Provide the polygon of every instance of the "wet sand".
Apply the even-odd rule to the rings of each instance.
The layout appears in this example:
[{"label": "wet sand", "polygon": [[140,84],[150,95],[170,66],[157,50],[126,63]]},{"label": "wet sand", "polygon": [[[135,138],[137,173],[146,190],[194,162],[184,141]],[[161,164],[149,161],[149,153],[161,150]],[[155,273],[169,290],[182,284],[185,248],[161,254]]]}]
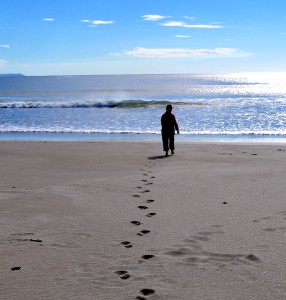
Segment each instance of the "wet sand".
[{"label": "wet sand", "polygon": [[285,257],[286,213],[286,145],[178,143],[175,155],[164,158],[160,142],[2,142],[0,144],[0,205],[1,209],[0,228],[0,299],[123,299],[179,299],[187,300],[210,299],[215,300],[244,299],[285,299],[286,262]]}]

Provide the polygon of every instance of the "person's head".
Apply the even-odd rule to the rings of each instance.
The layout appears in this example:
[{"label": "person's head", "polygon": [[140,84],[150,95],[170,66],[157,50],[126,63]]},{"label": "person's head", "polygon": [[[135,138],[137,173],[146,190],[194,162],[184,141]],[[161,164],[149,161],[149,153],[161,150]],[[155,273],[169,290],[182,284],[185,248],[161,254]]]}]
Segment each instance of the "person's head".
[{"label": "person's head", "polygon": [[172,105],[168,104],[166,107],[166,111],[169,112],[173,111],[172,110]]}]

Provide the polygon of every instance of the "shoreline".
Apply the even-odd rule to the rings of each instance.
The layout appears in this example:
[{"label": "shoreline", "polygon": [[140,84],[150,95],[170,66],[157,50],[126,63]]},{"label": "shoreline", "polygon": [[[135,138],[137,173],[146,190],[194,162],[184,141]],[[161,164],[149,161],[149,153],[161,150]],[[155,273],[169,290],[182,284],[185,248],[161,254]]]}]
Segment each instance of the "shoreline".
[{"label": "shoreline", "polygon": [[[63,142],[67,141],[74,142],[78,142],[114,141],[155,141],[161,142],[161,135],[159,134],[113,133],[35,133],[37,132],[29,133],[22,133],[18,132],[10,133],[2,133],[0,135],[0,142],[3,141],[56,141]],[[187,142],[194,143],[198,142],[209,143],[257,143],[268,144],[277,143],[282,144],[286,143],[286,135],[260,135],[246,134],[242,135],[226,134],[181,134],[179,135],[175,135],[176,142]]]},{"label": "shoreline", "polygon": [[284,259],[286,223],[285,185],[286,169],[286,145],[203,143],[180,142],[176,144],[175,155],[164,158],[161,142],[137,141],[60,142],[42,141],[0,141],[0,201],[1,205],[0,248],[1,255],[0,284],[1,299],[107,299],[130,300],[138,299],[195,300],[202,299],[225,300],[234,299],[243,300],[251,298],[264,300],[285,298],[286,263]]}]

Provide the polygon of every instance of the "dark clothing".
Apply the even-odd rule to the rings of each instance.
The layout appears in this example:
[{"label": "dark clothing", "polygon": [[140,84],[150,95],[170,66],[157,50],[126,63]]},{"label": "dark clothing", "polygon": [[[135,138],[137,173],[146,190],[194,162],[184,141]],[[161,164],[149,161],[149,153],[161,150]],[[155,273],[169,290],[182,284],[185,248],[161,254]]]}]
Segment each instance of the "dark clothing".
[{"label": "dark clothing", "polygon": [[171,112],[167,112],[167,111],[162,115],[161,119],[162,131],[174,132],[176,129],[178,132],[179,128],[175,117]]},{"label": "dark clothing", "polygon": [[174,141],[175,129],[178,133],[179,132],[179,128],[175,117],[171,112],[166,111],[162,116],[161,119],[162,130],[163,150],[167,152],[169,151],[169,148],[172,152],[175,148],[174,145]]},{"label": "dark clothing", "polygon": [[175,150],[174,141],[174,137],[175,133],[173,132],[167,132],[162,130],[162,135],[163,147],[163,151],[168,152],[170,148],[171,151],[173,151]]}]

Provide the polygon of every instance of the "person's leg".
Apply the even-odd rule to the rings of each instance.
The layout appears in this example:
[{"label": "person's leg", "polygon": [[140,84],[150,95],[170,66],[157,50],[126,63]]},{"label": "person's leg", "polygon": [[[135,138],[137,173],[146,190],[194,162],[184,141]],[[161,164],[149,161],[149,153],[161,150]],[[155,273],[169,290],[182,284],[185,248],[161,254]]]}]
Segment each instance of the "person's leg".
[{"label": "person's leg", "polygon": [[175,150],[174,141],[174,134],[170,134],[169,137],[170,144],[169,144],[171,152],[172,152],[173,155],[174,153],[174,148]]},{"label": "person's leg", "polygon": [[166,153],[166,157],[168,155],[169,147],[168,139],[168,135],[164,132],[162,132],[163,149]]}]

